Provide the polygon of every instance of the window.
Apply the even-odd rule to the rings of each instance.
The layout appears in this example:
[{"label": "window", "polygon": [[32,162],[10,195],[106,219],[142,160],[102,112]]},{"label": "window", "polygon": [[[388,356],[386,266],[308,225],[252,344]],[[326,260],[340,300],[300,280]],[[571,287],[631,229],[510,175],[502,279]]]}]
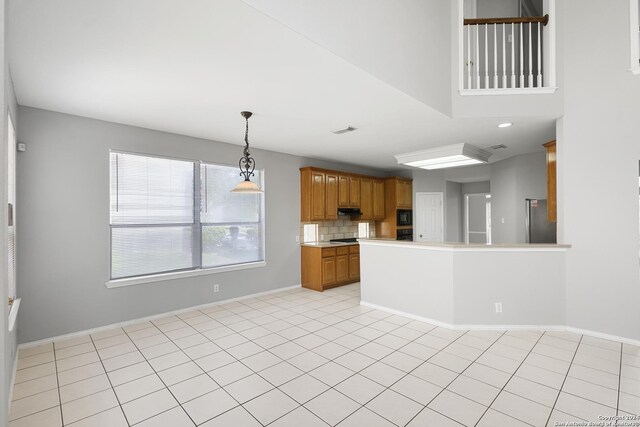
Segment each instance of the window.
[{"label": "window", "polygon": [[304,224],[303,227],[303,243],[311,242],[315,242],[318,241],[318,231],[319,227],[318,224]]},{"label": "window", "polygon": [[369,222],[361,222],[359,223],[358,224],[358,238],[369,238],[369,229],[370,225]]},{"label": "window", "polygon": [[15,248],[16,226],[15,222],[16,210],[15,206],[16,198],[16,138],[15,129],[10,115],[8,115],[7,126],[8,130],[7,141],[8,142],[7,149],[7,166],[8,178],[7,182],[8,196],[8,228],[7,232],[8,256],[8,294],[9,301],[13,301],[16,297],[16,289],[15,285],[16,281],[15,272],[16,261],[15,256]]},{"label": "window", "polygon": [[[111,280],[162,273],[218,267],[263,261],[263,198],[261,194],[238,194],[229,192],[239,180],[237,168],[190,161],[111,152],[111,202],[110,206],[111,244]],[[263,173],[256,170],[256,178],[260,183]]]}]

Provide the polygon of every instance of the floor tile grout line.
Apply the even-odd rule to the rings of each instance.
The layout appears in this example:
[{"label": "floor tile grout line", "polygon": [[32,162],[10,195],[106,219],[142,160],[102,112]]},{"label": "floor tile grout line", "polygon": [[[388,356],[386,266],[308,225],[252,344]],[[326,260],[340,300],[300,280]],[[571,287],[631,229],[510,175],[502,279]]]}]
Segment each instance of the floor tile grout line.
[{"label": "floor tile grout line", "polygon": [[[616,404],[616,417],[620,412],[620,401],[621,385],[622,371],[623,349],[623,345],[621,342],[620,347],[620,363],[618,379],[618,388]],[[616,424],[617,426],[617,422],[616,420]]]},{"label": "floor tile grout line", "polygon": [[563,391],[562,391],[567,378],[569,377],[569,372],[577,354],[581,344],[584,336],[582,334],[579,341],[568,369],[566,373],[555,400],[553,404],[552,409],[547,418],[547,424],[549,423],[552,415],[554,411],[560,396]]},{"label": "floor tile grout line", "polygon": [[64,416],[62,408],[62,402],[60,390],[59,374],[58,371],[57,366],[56,351],[55,344],[54,342],[53,348],[54,364],[56,375],[56,382],[58,386],[58,395],[61,421],[61,425],[64,426]]},{"label": "floor tile grout line", "polygon": [[[111,380],[104,365],[103,360],[98,352],[98,358],[101,364],[104,371],[104,375],[105,375],[111,387],[111,390],[116,399],[118,406],[124,417],[127,425],[131,425],[129,422],[128,418],[122,407],[122,405]],[[95,347],[95,342],[90,334],[89,337],[97,353],[97,347]],[[101,412],[104,412],[114,408],[110,408]],[[98,413],[91,415],[92,416],[97,415]],[[88,416],[84,418],[89,418]],[[85,397],[87,396],[82,396]],[[64,422],[63,425],[64,427]]]},{"label": "floor tile grout line", "polygon": [[[169,409],[172,409],[179,406],[183,411],[195,425],[198,425],[192,417],[186,410],[166,383],[158,373],[158,372],[150,362],[149,364],[149,359],[144,355],[136,343],[131,339],[125,330],[125,333],[129,339],[133,342],[134,345],[142,355],[146,362],[163,385],[165,389],[169,392],[177,404],[178,405]],[[141,420],[136,423],[137,424],[152,418],[167,411],[160,412],[162,413],[155,414],[145,419]],[[144,396],[141,396],[128,402],[129,403],[139,399]],[[180,349],[180,350],[187,358],[191,359],[189,356]],[[169,341],[173,343],[173,340],[172,340],[162,332]],[[161,390],[157,390],[153,392],[146,395],[147,396]],[[215,383],[219,385],[216,381],[212,379]],[[124,414],[126,415],[124,409],[122,409]],[[172,367],[179,366],[180,365],[176,365]],[[184,363],[189,363],[188,361]],[[171,369],[171,367],[166,369]],[[114,392],[115,394],[115,387]]]},{"label": "floor tile grout line", "polygon": [[[475,427],[481,421],[495,402],[501,393],[505,392],[505,388],[507,385],[513,378],[529,356],[544,334],[544,331],[537,339],[533,344],[527,354],[522,360],[514,372],[510,376],[508,380],[503,385],[498,393],[487,407],[487,408],[482,415],[475,424]],[[504,414],[519,421],[529,424],[526,422],[512,415]],[[554,411],[552,407],[550,412]]]}]

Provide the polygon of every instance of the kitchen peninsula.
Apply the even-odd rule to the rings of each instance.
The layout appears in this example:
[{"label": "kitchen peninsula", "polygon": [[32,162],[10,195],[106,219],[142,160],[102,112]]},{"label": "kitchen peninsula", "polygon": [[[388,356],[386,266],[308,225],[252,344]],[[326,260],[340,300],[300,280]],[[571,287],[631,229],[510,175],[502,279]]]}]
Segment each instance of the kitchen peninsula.
[{"label": "kitchen peninsula", "polygon": [[552,244],[494,244],[428,243],[393,241],[378,239],[360,239],[361,304],[452,328],[485,328],[490,329],[547,327],[565,324],[565,289],[564,280],[565,254],[570,245]]}]

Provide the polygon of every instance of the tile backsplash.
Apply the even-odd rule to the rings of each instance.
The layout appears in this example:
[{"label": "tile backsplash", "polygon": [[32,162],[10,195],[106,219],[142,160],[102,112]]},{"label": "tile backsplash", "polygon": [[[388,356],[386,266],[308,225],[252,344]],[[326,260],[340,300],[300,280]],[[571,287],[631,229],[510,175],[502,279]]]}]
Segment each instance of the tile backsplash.
[{"label": "tile backsplash", "polygon": [[358,223],[365,222],[369,223],[369,229],[370,237],[374,237],[375,231],[375,223],[372,221],[353,221],[346,219],[342,220],[320,221],[309,223],[300,223],[300,241],[304,243],[304,224],[318,224],[318,241],[328,241],[332,239],[337,239],[358,237]]}]

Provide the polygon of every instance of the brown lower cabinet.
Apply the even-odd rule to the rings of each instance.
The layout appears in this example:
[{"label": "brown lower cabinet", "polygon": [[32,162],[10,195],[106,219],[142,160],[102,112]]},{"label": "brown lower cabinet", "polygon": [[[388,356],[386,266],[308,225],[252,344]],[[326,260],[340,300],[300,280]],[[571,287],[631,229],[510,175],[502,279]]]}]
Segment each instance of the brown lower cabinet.
[{"label": "brown lower cabinet", "polygon": [[302,246],[302,262],[301,266],[302,280],[302,286],[306,288],[318,291],[359,281],[360,277],[359,244],[334,247],[326,247]]}]

